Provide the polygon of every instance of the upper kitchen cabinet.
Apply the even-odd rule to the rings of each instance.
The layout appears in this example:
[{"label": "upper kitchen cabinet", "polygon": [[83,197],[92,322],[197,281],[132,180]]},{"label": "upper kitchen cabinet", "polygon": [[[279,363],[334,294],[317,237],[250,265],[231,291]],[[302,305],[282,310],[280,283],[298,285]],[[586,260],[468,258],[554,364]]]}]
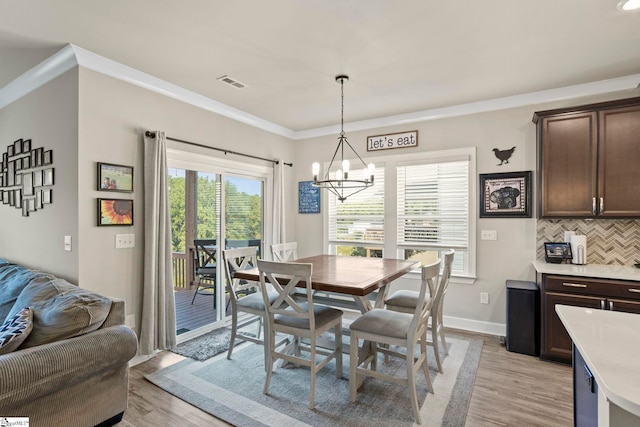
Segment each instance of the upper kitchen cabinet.
[{"label": "upper kitchen cabinet", "polygon": [[636,184],[640,181],[640,97],[571,108],[535,112],[533,120],[537,127],[538,161],[538,200],[539,218],[619,218],[640,217],[640,192]]}]

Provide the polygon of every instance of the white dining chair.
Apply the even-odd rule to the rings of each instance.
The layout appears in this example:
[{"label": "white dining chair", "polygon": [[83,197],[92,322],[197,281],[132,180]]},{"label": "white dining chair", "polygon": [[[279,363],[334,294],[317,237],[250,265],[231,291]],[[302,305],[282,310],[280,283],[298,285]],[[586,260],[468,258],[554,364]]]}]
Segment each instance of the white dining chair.
[{"label": "white dining chair", "polygon": [[[273,261],[282,262],[286,262],[291,261],[298,258],[297,253],[297,242],[285,242],[287,243],[273,244],[271,245],[272,257]],[[306,290],[298,288],[295,293],[301,295],[303,299],[306,292]],[[313,290],[314,295],[317,294],[317,291]]]},{"label": "white dining chair", "polygon": [[297,242],[286,242],[288,243],[271,244],[272,257],[273,261],[281,262],[285,262],[293,260],[297,258]]},{"label": "white dining chair", "polygon": [[[309,409],[315,408],[315,385],[317,372],[328,364],[331,360],[335,360],[337,378],[342,378],[342,343],[341,339],[342,319],[342,311],[337,309],[321,305],[313,305],[312,278],[312,263],[287,263],[258,260],[258,267],[260,275],[260,283],[267,307],[268,335],[266,339],[268,351],[267,372],[263,393],[268,394],[274,362],[280,359],[293,364],[309,367],[310,373],[310,386]],[[316,345],[317,336],[333,328],[335,342],[333,351]],[[292,341],[285,346],[275,344],[277,333],[292,335]],[[305,302],[300,302],[295,291],[296,285],[305,283],[306,294]],[[280,296],[273,302],[267,300],[266,290],[269,283]],[[308,359],[301,356],[301,351],[308,352],[310,356]],[[318,356],[325,356],[318,362]],[[304,337],[305,343],[301,342]]]},{"label": "white dining chair", "polygon": [[[419,409],[415,379],[417,373],[422,367],[430,393],[434,392],[428,368],[426,344],[424,338],[434,299],[427,296],[429,284],[439,274],[440,266],[440,260],[434,263],[421,268],[422,277],[416,306],[411,314],[382,308],[376,308],[363,314],[350,325],[350,350],[349,395],[351,402],[355,402],[358,389],[367,376],[394,383],[403,385],[408,388],[411,405],[415,419],[418,424],[422,422]],[[406,365],[406,371],[404,376],[383,372],[377,370],[378,352],[391,357],[404,358]],[[368,355],[360,359],[359,340],[369,341],[371,350]],[[421,345],[418,358],[414,355],[417,344]],[[397,351],[393,346],[404,347],[404,352]]]},{"label": "white dining chair", "polygon": [[[262,334],[263,324],[265,329],[264,338],[267,334],[268,323],[262,319],[266,319],[266,307],[259,282],[242,280],[233,277],[233,272],[257,267],[257,247],[245,247],[224,250],[223,254],[226,276],[226,285],[231,304],[231,334],[227,359],[231,359],[236,340],[249,341],[257,344],[264,345]],[[242,332],[242,329],[254,323],[258,324],[255,335]],[[267,291],[266,297],[269,302],[275,301],[279,295],[271,289]],[[244,313],[248,315],[239,321],[239,313]],[[265,370],[267,366],[267,351],[265,347]]]},{"label": "white dining chair", "polygon": [[[442,358],[440,352],[440,341],[446,357],[448,354],[448,346],[446,342],[443,321],[443,310],[445,297],[450,280],[453,260],[455,254],[455,250],[451,249],[444,254],[444,264],[442,273],[434,291],[432,284],[430,287],[430,295],[434,300],[430,322],[427,329],[428,334],[426,338],[427,345],[433,346],[437,365],[440,373],[443,373]],[[418,295],[417,291],[405,290],[398,290],[384,300],[387,309],[400,312],[411,313],[415,308]]]}]

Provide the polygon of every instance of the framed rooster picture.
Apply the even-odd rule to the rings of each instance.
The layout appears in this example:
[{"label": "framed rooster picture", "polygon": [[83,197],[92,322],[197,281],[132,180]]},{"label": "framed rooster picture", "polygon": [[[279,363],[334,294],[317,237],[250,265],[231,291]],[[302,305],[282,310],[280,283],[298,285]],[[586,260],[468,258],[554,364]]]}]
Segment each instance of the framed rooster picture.
[{"label": "framed rooster picture", "polygon": [[531,206],[532,200],[531,179],[532,171],[519,172],[482,174],[479,175],[480,203],[480,212],[479,216],[482,218],[507,218],[511,217],[520,218],[531,218]]}]

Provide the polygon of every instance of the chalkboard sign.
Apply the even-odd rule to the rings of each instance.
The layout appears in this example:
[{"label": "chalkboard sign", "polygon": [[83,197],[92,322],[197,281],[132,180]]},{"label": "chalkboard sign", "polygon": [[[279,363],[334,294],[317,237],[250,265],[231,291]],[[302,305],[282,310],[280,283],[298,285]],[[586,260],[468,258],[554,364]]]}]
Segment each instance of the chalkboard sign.
[{"label": "chalkboard sign", "polygon": [[312,181],[300,181],[299,184],[299,213],[303,214],[306,213],[320,213],[320,188],[312,186]]}]

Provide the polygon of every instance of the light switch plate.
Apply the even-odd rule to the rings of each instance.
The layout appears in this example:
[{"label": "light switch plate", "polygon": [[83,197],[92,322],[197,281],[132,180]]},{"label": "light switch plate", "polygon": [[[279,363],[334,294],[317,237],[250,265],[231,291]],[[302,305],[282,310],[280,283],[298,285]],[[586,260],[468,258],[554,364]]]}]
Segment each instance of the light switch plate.
[{"label": "light switch plate", "polygon": [[497,240],[497,230],[481,230],[481,240]]},{"label": "light switch plate", "polygon": [[485,292],[481,292],[480,295],[480,303],[483,304],[489,304],[489,293]]},{"label": "light switch plate", "polygon": [[132,248],[135,247],[135,234],[117,234],[115,237],[115,245],[116,249],[128,248]]},{"label": "light switch plate", "polygon": [[70,236],[64,236],[64,250],[67,251],[72,251],[72,237]]}]

